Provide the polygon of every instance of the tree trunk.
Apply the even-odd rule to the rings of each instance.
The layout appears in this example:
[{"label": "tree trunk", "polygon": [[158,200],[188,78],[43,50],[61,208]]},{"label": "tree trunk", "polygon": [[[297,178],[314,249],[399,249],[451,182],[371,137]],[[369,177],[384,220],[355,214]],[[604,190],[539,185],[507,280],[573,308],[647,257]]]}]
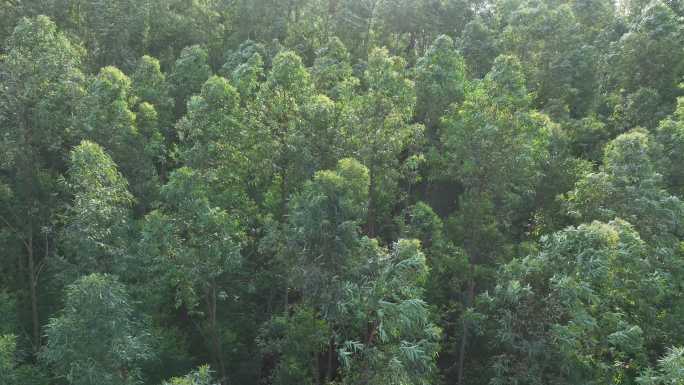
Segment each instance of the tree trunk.
[{"label": "tree trunk", "polygon": [[28,264],[28,279],[30,295],[31,305],[33,348],[34,353],[38,352],[41,346],[40,339],[40,326],[38,309],[37,290],[37,278],[33,248],[33,238],[32,233],[30,231],[27,246],[26,244]]},{"label": "tree trunk", "polygon": [[369,238],[374,238],[376,234],[376,221],[374,192],[376,183],[375,179],[376,179],[373,165],[371,165],[369,172],[369,193],[368,197],[367,220],[367,234]]},{"label": "tree trunk", "polygon": [[[464,373],[464,364],[466,351],[468,330],[468,324],[467,320],[463,317],[462,328],[462,335],[461,342],[459,350],[458,373],[457,381],[458,385],[463,385]],[[468,290],[466,300],[466,309],[472,305],[474,300],[475,286],[475,279],[473,275],[474,269],[472,264],[471,267],[471,276],[468,285]]]},{"label": "tree trunk", "polygon": [[327,369],[326,374],[325,383],[330,383],[330,382],[332,378],[332,363],[334,348],[334,340],[332,336],[329,343],[329,347],[327,359]]},{"label": "tree trunk", "polygon": [[228,381],[227,372],[225,366],[219,333],[218,334],[216,310],[217,312],[216,297],[216,289],[214,286],[207,299],[208,301],[209,319],[215,359],[219,367],[220,375],[221,375],[220,382],[223,385],[227,385]]}]

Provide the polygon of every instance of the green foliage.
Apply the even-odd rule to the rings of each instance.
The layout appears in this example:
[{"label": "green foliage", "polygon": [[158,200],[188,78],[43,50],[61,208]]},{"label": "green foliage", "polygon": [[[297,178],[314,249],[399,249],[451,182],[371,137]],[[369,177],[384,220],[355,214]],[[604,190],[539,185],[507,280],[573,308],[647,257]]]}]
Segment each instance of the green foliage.
[{"label": "green foliage", "polygon": [[134,199],[127,190],[128,184],[126,180],[118,171],[116,165],[100,146],[92,142],[84,141],[71,151],[67,182],[68,188],[73,195],[73,203],[67,208],[63,238],[67,261],[72,265],[70,277],[75,273],[79,275],[95,272],[111,272],[116,271],[127,251],[127,229],[129,225],[131,207]]},{"label": "green foliage", "polygon": [[637,383],[641,385],[672,384],[681,384],[684,380],[684,352],[683,348],[673,347],[668,349],[667,353],[663,357],[658,360],[658,365],[656,370],[648,369],[637,379]]},{"label": "green foliage", "polygon": [[655,138],[663,148],[663,160],[665,164],[662,172],[669,190],[681,197],[684,192],[684,170],[679,166],[684,159],[681,158],[684,153],[684,115],[684,98],[680,97],[678,100],[678,106],[673,116],[661,121],[655,134]]},{"label": "green foliage", "polygon": [[0,335],[0,384],[5,385],[9,385],[14,384],[15,379],[15,362],[14,355],[16,347],[16,336],[9,334],[11,335]]},{"label": "green foliage", "polygon": [[661,175],[655,170],[659,147],[644,130],[635,130],[618,136],[605,147],[602,168],[596,173],[589,173],[577,182],[574,189],[567,194],[566,199],[569,213],[584,220],[609,220],[615,217],[619,217],[633,224],[645,240],[653,242],[655,247],[674,247],[681,232],[682,204],[678,198],[669,194],[664,188]]},{"label": "green foliage", "polygon": [[76,123],[82,137],[100,144],[111,156],[130,183],[130,190],[136,198],[140,209],[148,208],[157,197],[158,183],[157,172],[152,159],[158,159],[162,150],[158,130],[156,114],[152,105],[142,106],[139,117],[132,111],[135,101],[130,79],[118,69],[110,66],[102,68],[98,74],[91,82],[76,119]]},{"label": "green foliage", "polygon": [[511,224],[515,210],[519,209],[526,199],[530,199],[539,180],[542,164],[547,158],[552,124],[549,118],[531,109],[529,96],[525,87],[520,61],[510,56],[499,56],[487,76],[468,92],[461,108],[455,110],[444,118],[443,142],[447,151],[445,155],[450,172],[465,188],[465,193],[459,197],[459,213],[455,223],[466,251],[476,260],[493,257],[505,239],[502,235],[503,228]]},{"label": "green foliage", "polygon": [[206,296],[217,296],[221,288],[217,279],[223,274],[230,271],[240,263],[240,231],[238,222],[226,211],[218,207],[212,206],[198,174],[190,168],[180,168],[171,175],[168,183],[162,189],[163,204],[161,209],[151,212],[146,219],[143,234],[144,250],[155,259],[157,265],[167,276],[168,282],[175,282],[177,306],[184,305],[190,310],[195,310],[201,301],[208,300]]},{"label": "green foliage", "polygon": [[185,111],[185,106],[191,95],[199,92],[205,81],[211,76],[212,72],[208,62],[208,53],[205,49],[197,45],[184,47],[175,63],[173,69],[170,75],[169,80],[172,86],[172,93],[175,99],[176,107],[176,118],[180,117]]},{"label": "green foliage", "polygon": [[50,320],[46,327],[47,344],[41,355],[42,360],[54,368],[56,374],[72,385],[113,385],[136,384],[139,380],[139,366],[142,361],[151,358],[146,332],[142,324],[136,321],[132,305],[124,287],[114,276],[97,274],[93,274],[82,277],[67,287],[65,294],[65,306],[59,316]]},{"label": "green foliage", "polygon": [[684,7],[675,0],[0,0],[0,383],[9,385],[84,384],[268,385],[293,384],[680,384],[684,328],[683,153]]},{"label": "green foliage", "polygon": [[209,366],[204,365],[199,367],[198,369],[182,377],[174,377],[168,381],[164,381],[161,385],[214,385],[214,383]]},{"label": "green foliage", "polygon": [[425,56],[418,61],[416,68],[416,93],[417,97],[416,114],[429,127],[439,124],[439,119],[443,116],[451,104],[462,102],[464,96],[465,80],[465,64],[463,59],[455,50],[453,40],[447,36],[443,35],[435,40]]},{"label": "green foliage", "polygon": [[358,286],[352,286],[348,289],[352,297],[343,305],[357,325],[368,325],[356,339],[347,339],[338,351],[339,357],[346,374],[345,383],[375,383],[379,382],[391,384],[412,383],[428,383],[435,372],[434,359],[436,355],[440,330],[430,322],[428,308],[421,298],[422,292],[421,285],[427,277],[427,267],[424,254],[420,250],[420,242],[416,240],[400,240],[394,245],[390,255],[379,255],[379,269],[376,276],[370,276]]},{"label": "green foliage", "polygon": [[569,228],[543,239],[540,252],[504,265],[500,282],[490,297],[486,295],[481,298],[481,303],[490,315],[490,331],[501,352],[491,361],[494,372],[493,383],[508,383],[512,382],[543,383],[549,382],[575,384],[593,380],[608,383],[633,381],[641,369],[647,365],[647,348],[658,332],[655,323],[667,286],[665,274],[657,268],[644,243],[632,226],[623,221],[617,220],[607,224],[598,222]]},{"label": "green foliage", "polygon": [[390,211],[397,200],[401,200],[397,190],[397,184],[400,177],[398,173],[401,162],[400,154],[418,144],[422,137],[423,125],[410,123],[416,100],[413,84],[406,76],[405,69],[406,64],[402,58],[390,56],[386,49],[374,49],[369,56],[368,65],[362,81],[367,91],[352,100],[354,110],[349,124],[352,131],[350,137],[352,147],[357,148],[361,161],[369,168],[370,182],[370,198],[367,225],[370,236],[385,233],[390,222]]},{"label": "green foliage", "polygon": [[273,383],[281,385],[312,384],[319,375],[318,370],[318,359],[317,355],[327,345],[330,332],[329,327],[324,320],[317,319],[315,312],[311,308],[299,307],[293,311],[292,315],[288,317],[282,316],[276,317],[267,324],[262,336],[263,341],[269,341],[262,347],[262,354],[269,354],[278,355],[280,359],[278,365],[274,371],[272,379]]}]

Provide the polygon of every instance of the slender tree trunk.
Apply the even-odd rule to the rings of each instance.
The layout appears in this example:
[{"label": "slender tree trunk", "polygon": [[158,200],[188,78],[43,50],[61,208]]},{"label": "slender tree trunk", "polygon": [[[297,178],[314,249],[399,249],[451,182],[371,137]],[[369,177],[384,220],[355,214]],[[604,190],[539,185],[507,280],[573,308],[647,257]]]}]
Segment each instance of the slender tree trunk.
[{"label": "slender tree trunk", "polygon": [[[458,367],[458,374],[457,381],[458,385],[463,385],[464,373],[464,364],[466,352],[468,331],[468,321],[463,317],[462,328],[462,336],[459,350]],[[466,300],[466,309],[471,306],[474,300],[475,286],[475,279],[473,275],[474,271],[474,267],[471,263],[470,272],[471,276],[468,285]]]},{"label": "slender tree trunk", "polygon": [[227,372],[225,366],[219,333],[218,334],[217,320],[216,289],[214,285],[211,290],[208,300],[209,312],[209,319],[213,344],[215,359],[219,367],[220,374],[221,376],[220,383],[224,385],[228,384]]},{"label": "slender tree trunk", "polygon": [[329,344],[329,348],[327,358],[327,368],[325,382],[328,383],[331,381],[332,377],[332,361],[334,349],[334,340],[331,336]]},{"label": "slender tree trunk", "polygon": [[376,236],[376,220],[374,192],[375,190],[376,179],[373,165],[371,165],[369,172],[369,194],[368,198],[367,221],[367,235],[372,238]]},{"label": "slender tree trunk", "polygon": [[33,248],[33,235],[30,231],[27,246],[26,244],[28,264],[28,273],[27,271],[31,304],[32,327],[33,345],[33,351],[37,353],[40,348],[40,327],[37,294],[37,278],[34,255]]}]

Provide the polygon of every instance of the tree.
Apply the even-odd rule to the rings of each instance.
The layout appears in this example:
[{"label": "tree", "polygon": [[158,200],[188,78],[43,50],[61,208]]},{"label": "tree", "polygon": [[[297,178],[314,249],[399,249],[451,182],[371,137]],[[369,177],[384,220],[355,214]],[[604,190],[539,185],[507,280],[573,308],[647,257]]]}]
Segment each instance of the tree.
[{"label": "tree", "polygon": [[305,302],[321,313],[324,318],[330,317],[331,321],[335,319],[335,305],[342,296],[345,282],[352,281],[357,278],[360,268],[365,262],[360,251],[362,243],[359,229],[364,219],[368,200],[369,176],[368,169],[353,159],[346,158],[339,161],[336,170],[318,171],[311,181],[305,185],[302,192],[294,196],[290,203],[288,243],[291,243],[292,252],[298,254],[295,264],[302,273],[295,272],[302,280],[300,284]]},{"label": "tree", "polygon": [[47,344],[41,354],[42,360],[53,367],[57,375],[63,378],[71,385],[115,385],[136,384],[140,379],[140,364],[151,357],[145,329],[136,319],[125,288],[114,275],[91,274],[83,277],[67,287],[65,294],[65,306],[59,316],[51,319],[46,327]]},{"label": "tree", "polygon": [[570,214],[585,221],[596,220],[609,220],[615,217],[619,217],[634,224],[635,228],[643,239],[654,244],[671,250],[678,242],[681,232],[682,204],[678,198],[669,194],[664,188],[662,177],[657,171],[657,165],[653,160],[657,158],[658,146],[645,131],[637,129],[619,136],[609,143],[604,150],[603,164],[598,172],[588,173],[575,184],[575,188],[567,194],[566,199]]},{"label": "tree", "polygon": [[662,171],[668,190],[681,197],[684,193],[684,171],[678,166],[683,161],[682,156],[684,152],[684,97],[678,98],[678,106],[673,116],[667,118],[660,122],[654,137],[663,148],[663,153],[664,167]]},{"label": "tree", "polygon": [[495,36],[495,31],[480,17],[476,17],[465,25],[463,32],[457,42],[459,49],[462,53],[470,74],[475,78],[483,78],[490,70],[495,58],[499,55],[498,41]]},{"label": "tree", "polygon": [[205,49],[197,45],[193,45],[184,48],[175,62],[173,69],[170,75],[169,80],[172,86],[172,94],[175,99],[175,117],[179,118],[186,112],[185,108],[190,96],[200,91],[201,87],[212,74],[211,68],[208,63],[208,53]]},{"label": "tree", "polygon": [[370,185],[367,221],[367,233],[371,237],[381,234],[387,234],[393,207],[402,198],[398,196],[397,185],[399,176],[397,172],[403,159],[402,154],[410,151],[412,145],[416,145],[422,137],[423,126],[411,123],[416,98],[412,82],[405,77],[405,63],[401,58],[391,57],[386,49],[374,49],[369,56],[368,66],[364,74],[365,93],[359,95],[352,100],[354,110],[349,123],[351,132],[349,140],[353,149],[359,154],[359,158],[369,170]]},{"label": "tree", "polygon": [[66,157],[61,148],[71,146],[73,139],[68,130],[77,101],[82,93],[83,76],[80,70],[82,51],[72,44],[65,35],[57,31],[56,25],[45,16],[21,20],[8,40],[6,49],[0,58],[0,146],[1,192],[0,220],[11,235],[8,244],[8,250],[16,250],[18,271],[13,274],[21,278],[17,283],[18,287],[25,286],[29,293],[33,350],[37,351],[41,345],[40,336],[39,292],[40,276],[47,259],[55,250],[54,233],[55,213],[61,203],[58,193],[57,174],[63,170]]},{"label": "tree", "polygon": [[130,79],[118,69],[114,67],[103,67],[90,85],[76,117],[76,124],[82,138],[98,143],[109,153],[129,182],[131,192],[136,198],[138,212],[144,212],[157,198],[159,180],[153,160],[159,156],[159,138],[156,110],[150,105],[141,106],[139,116],[132,111],[135,102]]},{"label": "tree", "polygon": [[335,100],[339,99],[344,96],[346,89],[356,83],[352,75],[352,69],[349,52],[340,39],[336,37],[332,37],[325,46],[317,51],[317,55],[311,70],[313,81],[318,91]]},{"label": "tree", "polygon": [[665,355],[660,360],[659,358],[657,368],[655,371],[650,368],[644,371],[644,373],[637,378],[637,383],[641,385],[672,384],[677,384],[684,381],[683,371],[684,365],[684,349],[677,347],[670,347]]},{"label": "tree", "polygon": [[83,141],[71,151],[67,182],[68,187],[74,198],[66,211],[63,238],[67,261],[71,265],[66,275],[72,279],[77,276],[94,272],[109,273],[125,271],[124,259],[127,253],[128,231],[133,198],[127,190],[128,184],[126,180],[118,171],[116,165],[100,146],[93,142]]},{"label": "tree", "polygon": [[671,108],[675,102],[675,98],[679,93],[677,86],[684,72],[684,54],[679,48],[683,44],[684,30],[675,12],[661,1],[653,1],[643,8],[630,27],[629,32],[619,40],[619,54],[616,58],[617,66],[615,73],[619,80],[619,85],[631,93],[637,92],[639,88],[650,88],[658,91],[660,97],[659,102]]},{"label": "tree", "polygon": [[[459,209],[453,221],[458,240],[469,257],[471,269],[465,306],[471,307],[475,293],[475,266],[505,256],[505,245],[511,241],[506,239],[507,229],[515,220],[525,201],[531,198],[539,178],[542,163],[548,155],[548,146],[551,123],[547,117],[532,110],[519,61],[511,56],[500,56],[496,60],[490,73],[467,93],[462,107],[444,118],[443,142],[445,147],[448,172],[455,176],[464,189],[458,200]],[[459,383],[463,377],[463,362],[467,337],[467,324],[464,318],[459,365]]]},{"label": "tree", "polygon": [[161,208],[147,215],[142,234],[142,251],[152,259],[152,264],[159,280],[157,284],[166,286],[175,292],[175,300],[177,309],[183,307],[190,315],[199,317],[205,323],[199,329],[219,369],[221,384],[228,380],[223,354],[223,343],[219,329],[219,301],[225,300],[231,290],[230,281],[226,276],[236,271],[241,261],[242,230],[238,221],[224,209],[214,206],[209,197],[205,183],[197,171],[182,166],[171,174],[168,182],[161,190],[163,202]]},{"label": "tree", "polygon": [[439,123],[441,118],[447,111],[451,104],[462,102],[464,96],[465,80],[465,62],[455,49],[453,40],[445,35],[441,35],[435,40],[426,53],[418,62],[416,68],[416,79],[415,86],[417,98],[416,115],[419,120],[423,121],[426,126],[434,130]]},{"label": "tree", "polygon": [[278,385],[313,384],[318,383],[321,377],[319,361],[319,353],[327,346],[331,332],[326,321],[317,317],[317,313],[314,309],[304,306],[294,308],[292,315],[282,315],[274,317],[270,322],[266,324],[260,338],[262,354],[269,355],[277,355],[279,360],[272,376],[273,383]]},{"label": "tree", "polygon": [[287,212],[287,199],[297,186],[312,174],[314,170],[306,169],[308,160],[302,156],[308,154],[303,147],[297,145],[303,143],[301,119],[301,110],[310,98],[313,91],[309,74],[303,65],[300,57],[291,51],[280,51],[273,60],[273,65],[257,96],[257,120],[263,136],[260,156],[268,173],[266,177],[269,184],[265,203],[271,208],[276,218],[283,219]]},{"label": "tree", "polygon": [[555,117],[574,117],[583,116],[592,109],[595,97],[595,86],[598,69],[598,52],[591,41],[587,42],[580,33],[580,25],[577,21],[570,5],[553,5],[537,1],[524,1],[506,20],[507,24],[503,31],[502,45],[509,52],[516,55],[525,65],[522,69],[526,75],[528,88],[535,93],[536,104]]},{"label": "tree", "polygon": [[212,76],[203,86],[200,94],[192,97],[188,103],[187,113],[177,124],[179,158],[185,165],[193,169],[197,175],[201,175],[212,190],[211,195],[216,198],[222,207],[247,210],[249,203],[245,186],[248,182],[250,169],[249,164],[254,137],[244,127],[239,103],[240,97],[235,88],[225,79],[218,76]]},{"label": "tree", "polygon": [[352,320],[352,328],[357,334],[348,337],[338,352],[345,376],[345,382],[352,384],[385,383],[392,384],[415,383],[421,384],[428,383],[435,372],[434,360],[436,356],[440,331],[430,320],[428,308],[422,298],[422,284],[427,275],[427,267],[424,256],[420,249],[420,243],[416,240],[400,240],[394,246],[390,255],[378,254],[378,270],[350,287],[351,297],[341,303]]},{"label": "tree", "polygon": [[[631,225],[620,219],[607,223],[595,222],[565,229],[542,239],[540,251],[524,258],[514,260],[503,267],[499,281],[491,296],[483,295],[481,303],[491,324],[487,327],[500,352],[492,360],[492,384],[513,382],[574,384],[589,381],[611,382],[617,379],[630,383],[648,366],[648,354],[659,333],[656,313],[668,306],[663,300],[668,289],[667,277],[649,252],[648,247]],[[643,298],[636,303],[632,298]]]},{"label": "tree", "polygon": [[[165,75],[161,70],[159,61],[155,58],[145,55],[138,60],[135,71],[131,77],[131,90],[136,99],[137,106],[136,110],[144,115],[146,110],[150,110],[149,107],[143,107],[144,103],[151,105],[158,117],[159,132],[163,134],[168,144],[174,137],[172,129],[175,120],[174,113],[174,102],[170,95],[170,85],[167,80]],[[156,132],[149,133],[141,132],[145,136],[154,136]],[[161,148],[157,150],[163,154],[154,153],[158,157],[164,155]],[[155,137],[148,140],[154,142]]]}]

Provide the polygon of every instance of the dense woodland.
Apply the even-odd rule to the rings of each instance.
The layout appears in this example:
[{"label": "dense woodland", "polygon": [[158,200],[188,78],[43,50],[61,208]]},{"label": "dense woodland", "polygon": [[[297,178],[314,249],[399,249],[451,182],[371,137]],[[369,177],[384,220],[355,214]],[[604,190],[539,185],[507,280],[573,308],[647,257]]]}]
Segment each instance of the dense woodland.
[{"label": "dense woodland", "polygon": [[673,0],[0,0],[0,385],[479,385],[684,384],[684,1]]}]

